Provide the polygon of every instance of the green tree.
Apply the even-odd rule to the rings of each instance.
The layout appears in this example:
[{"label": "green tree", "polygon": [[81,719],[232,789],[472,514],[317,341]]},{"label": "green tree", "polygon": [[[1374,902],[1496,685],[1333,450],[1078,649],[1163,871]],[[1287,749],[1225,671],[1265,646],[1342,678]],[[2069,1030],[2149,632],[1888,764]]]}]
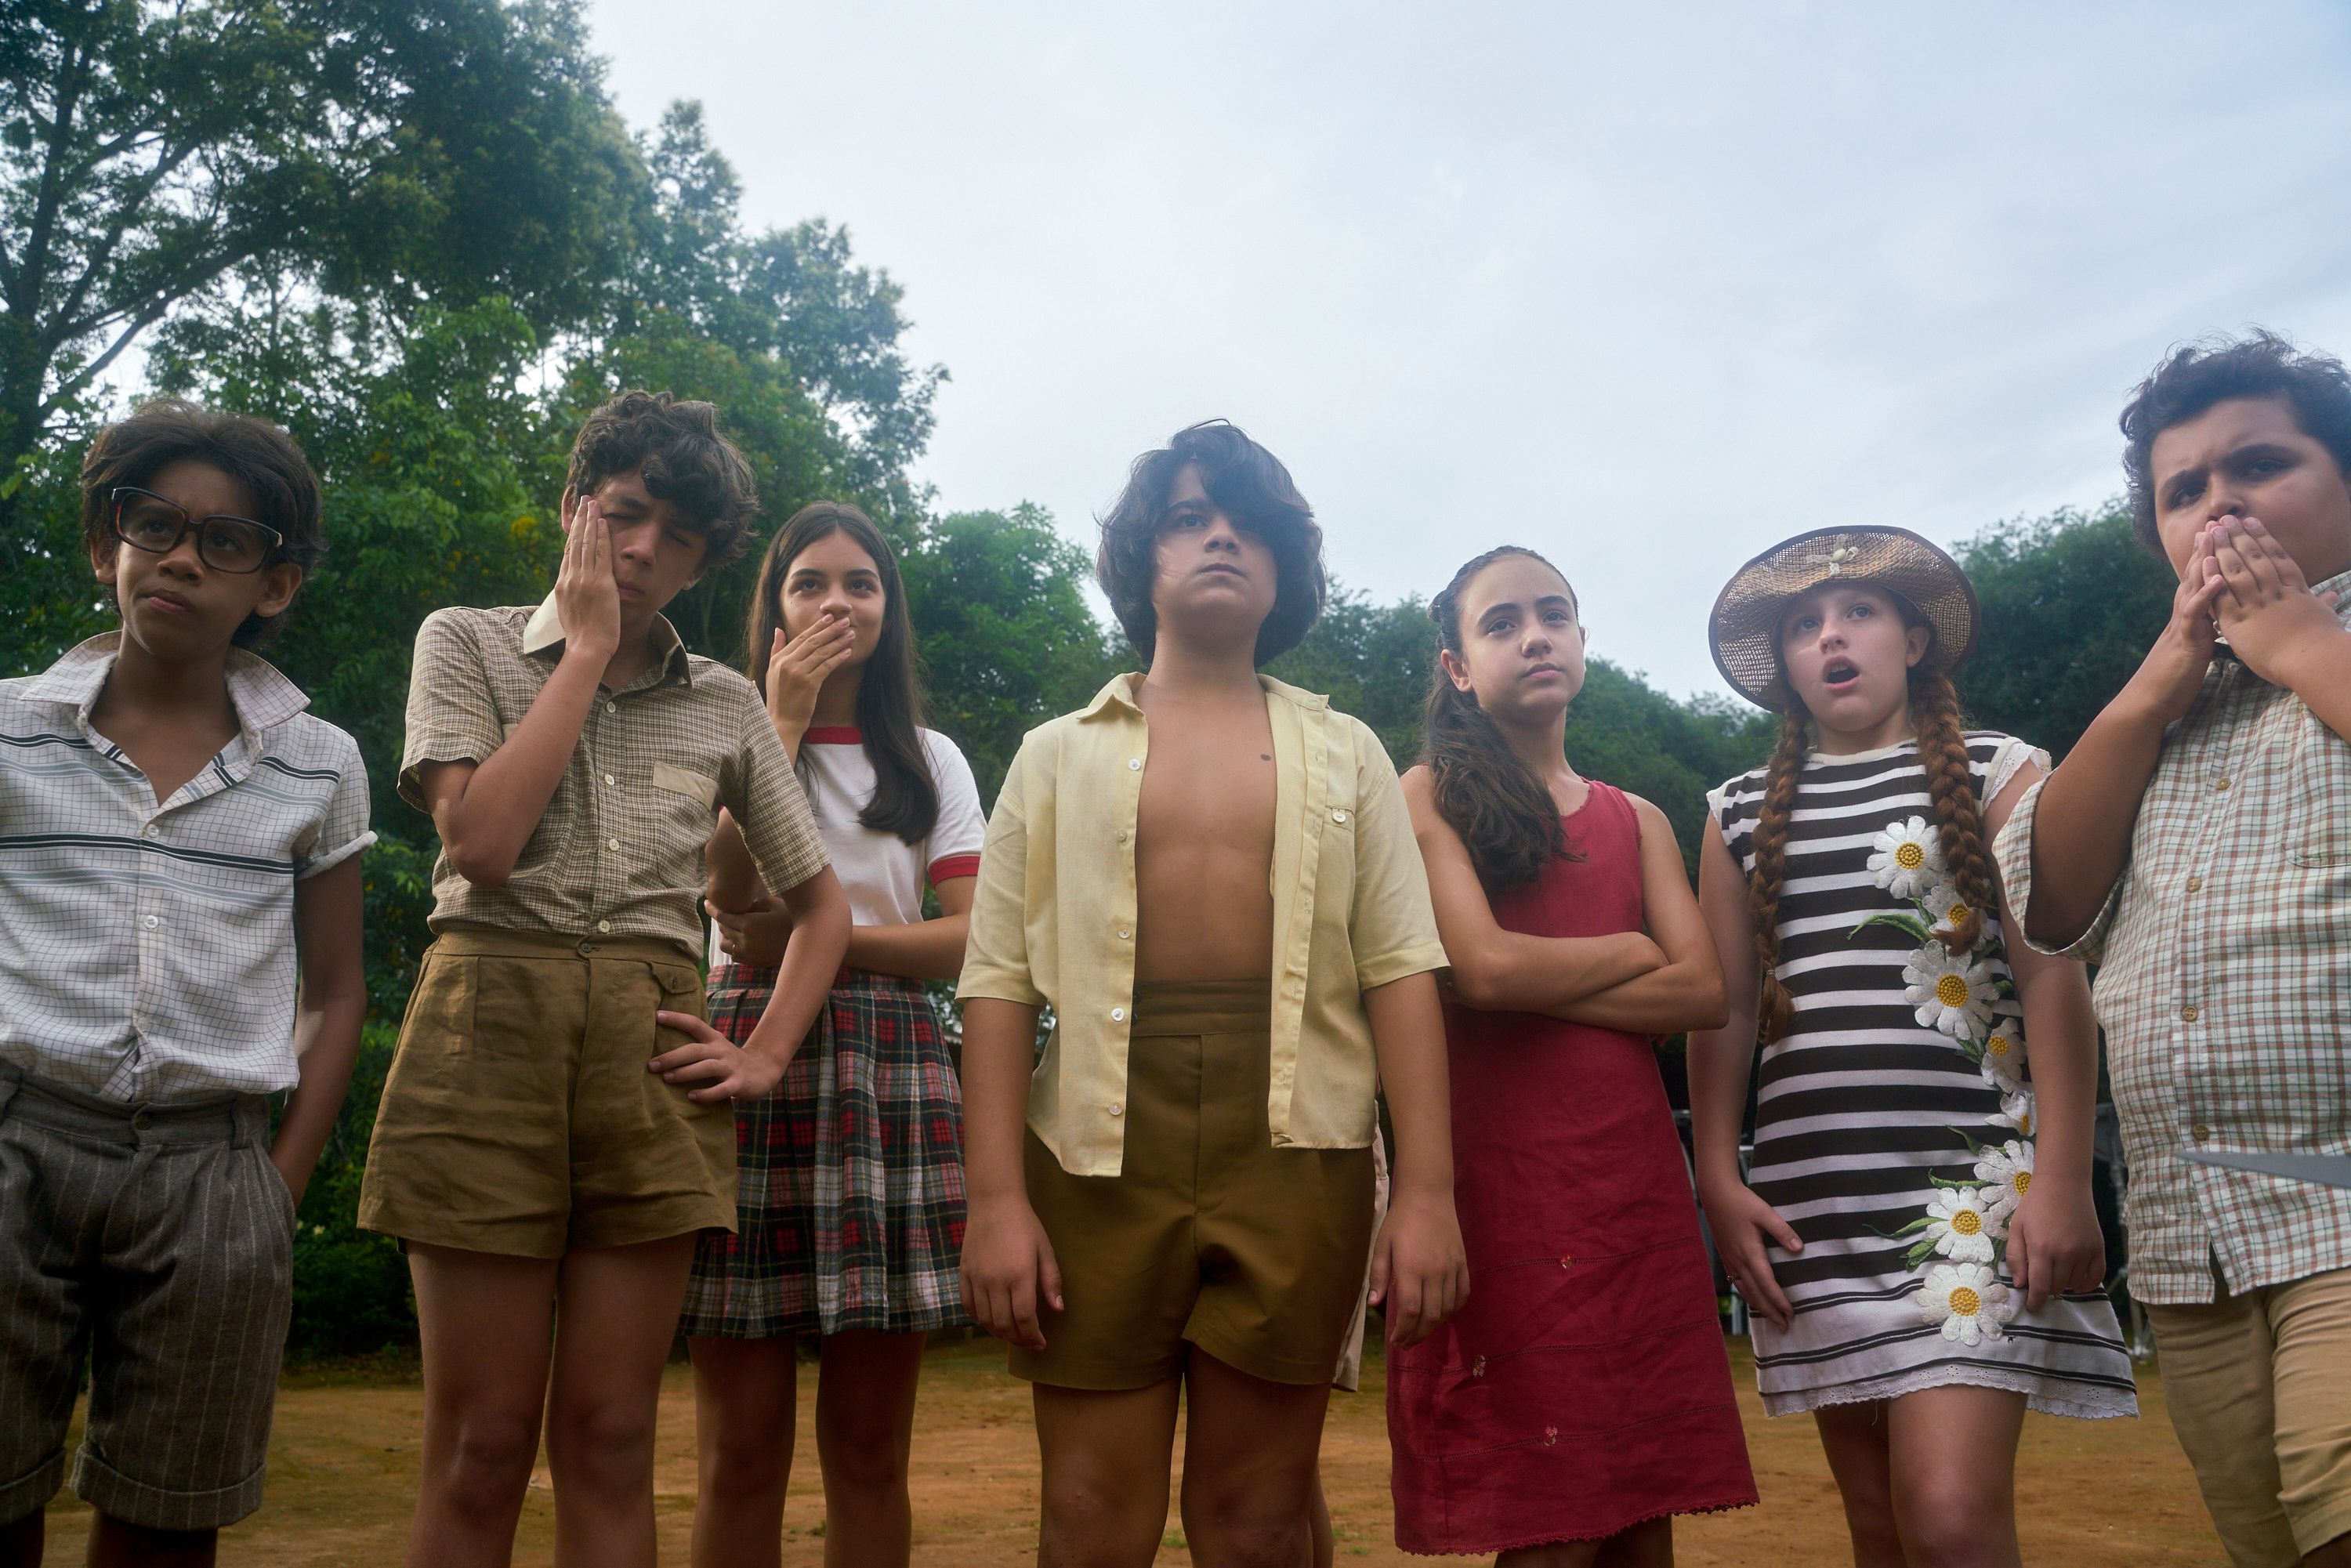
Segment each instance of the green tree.
[{"label": "green tree", "polygon": [[166,5],[152,0],[24,0],[0,10],[0,476],[10,474],[142,334],[174,313],[290,280],[395,308],[508,294],[543,328],[595,316],[633,242],[645,183],[636,151],[606,102],[574,0],[506,5],[496,0],[239,0]]},{"label": "green tree", "polygon": [[1970,723],[2026,737],[2061,758],[2135,671],[2168,619],[2178,579],[2167,564],[2136,543],[2125,504],[2116,500],[2091,513],[2067,507],[2039,518],[1998,524],[1960,547],[1958,557],[1976,589],[1983,618],[1978,647],[1958,682]]}]

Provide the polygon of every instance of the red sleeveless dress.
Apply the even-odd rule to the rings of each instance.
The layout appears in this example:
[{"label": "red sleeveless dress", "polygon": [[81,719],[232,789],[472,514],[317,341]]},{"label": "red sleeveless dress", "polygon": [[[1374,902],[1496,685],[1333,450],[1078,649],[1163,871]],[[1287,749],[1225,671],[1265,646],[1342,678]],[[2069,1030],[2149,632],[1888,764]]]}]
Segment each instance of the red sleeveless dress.
[{"label": "red sleeveless dress", "polygon": [[[1687,1167],[1648,1038],[1528,1014],[1480,1011],[1447,1005],[1458,1207],[1473,1288],[1467,1305],[1422,1344],[1390,1354],[1387,1394],[1397,1545],[1416,1553],[1487,1553],[1552,1542],[1602,1538],[1653,1517],[1749,1505],[1757,1501]],[[1494,899],[1493,914],[1505,929],[1548,936],[1589,937],[1644,928],[1639,821],[1622,792],[1594,780],[1587,804],[1565,821],[1569,849],[1584,859],[1554,858],[1536,882]]]}]

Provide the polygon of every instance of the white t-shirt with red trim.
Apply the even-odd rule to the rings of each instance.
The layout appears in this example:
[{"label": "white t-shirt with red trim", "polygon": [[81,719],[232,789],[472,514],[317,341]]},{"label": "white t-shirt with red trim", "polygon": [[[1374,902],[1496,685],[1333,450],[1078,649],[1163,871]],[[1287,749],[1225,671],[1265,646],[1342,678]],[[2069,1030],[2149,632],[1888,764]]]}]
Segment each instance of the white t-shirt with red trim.
[{"label": "white t-shirt with red trim", "polygon": [[857,820],[874,791],[876,776],[857,728],[852,727],[814,727],[804,732],[799,756],[801,779],[832,866],[851,902],[854,924],[867,925],[914,924],[924,919],[925,885],[977,874],[986,830],[986,817],[968,763],[951,739],[928,728],[918,731],[938,797],[938,816],[928,837],[912,846],[893,833],[868,829]]}]

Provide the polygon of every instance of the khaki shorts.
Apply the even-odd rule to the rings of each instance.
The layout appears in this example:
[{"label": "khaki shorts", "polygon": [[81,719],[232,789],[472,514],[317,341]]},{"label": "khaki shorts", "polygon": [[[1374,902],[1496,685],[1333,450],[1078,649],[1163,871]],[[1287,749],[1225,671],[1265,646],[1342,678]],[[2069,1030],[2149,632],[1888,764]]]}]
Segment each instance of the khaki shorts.
[{"label": "khaki shorts", "polygon": [[2149,1306],[2171,1418],[2221,1541],[2236,1568],[2290,1568],[2322,1545],[2351,1532],[2351,1270],[2339,1270],[2232,1296],[2217,1283],[2211,1305]]},{"label": "khaki shorts", "polygon": [[1331,1383],[1364,1279],[1373,1228],[1374,1156],[1371,1149],[1273,1148],[1267,1118],[1270,1051],[1268,988],[1262,980],[1138,987],[1131,1030],[1123,1173],[1114,1178],[1070,1176],[1031,1133],[1025,1150],[1029,1197],[1054,1248],[1068,1310],[1044,1315],[1045,1352],[1010,1351],[1009,1368],[1019,1377],[1050,1385],[1102,1390],[1146,1387],[1181,1375],[1190,1344],[1254,1377],[1294,1385]]},{"label": "khaki shorts", "polygon": [[453,927],[427,949],[376,1119],[363,1180],[358,1223],[404,1240],[503,1255],[556,1259],[569,1251],[643,1242],[736,1224],[735,1118],[729,1103],[701,1104],[647,1069],[650,1059],[686,1038],[655,1024],[657,1009],[707,1017],[701,973],[679,946],[650,938],[572,940],[540,935]]}]

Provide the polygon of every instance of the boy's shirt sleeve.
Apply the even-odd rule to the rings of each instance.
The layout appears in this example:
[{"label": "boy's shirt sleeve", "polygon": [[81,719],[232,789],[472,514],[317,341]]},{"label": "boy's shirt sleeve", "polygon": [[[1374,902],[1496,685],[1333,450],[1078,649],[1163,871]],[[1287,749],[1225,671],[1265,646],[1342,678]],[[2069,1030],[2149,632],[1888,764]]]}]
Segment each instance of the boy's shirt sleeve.
[{"label": "boy's shirt sleeve", "polygon": [[767,889],[776,893],[797,887],[828,867],[830,859],[800,782],[754,688],[746,680],[740,689],[745,711],[737,723],[745,742],[720,778],[720,801],[733,816]]},{"label": "boy's shirt sleeve", "polygon": [[1022,786],[1029,748],[1026,744],[1008,772],[987,823],[971,910],[965,962],[957,984],[958,1001],[983,998],[1042,1007],[1048,999],[1036,984],[1029,955],[1027,892],[1029,849]]},{"label": "boy's shirt sleeve", "polygon": [[2103,961],[2105,946],[2124,888],[2131,873],[2126,862],[2096,915],[2080,937],[2064,947],[2050,947],[2032,940],[2024,929],[2033,888],[2032,841],[2039,796],[2048,781],[2045,775],[2022,795],[1995,841],[1993,852],[2004,901],[2018,929],[2006,935],[2041,953],[2093,964]]},{"label": "boy's shirt sleeve", "polygon": [[1395,770],[1377,736],[1357,723],[1358,780],[1354,894],[1350,919],[1359,989],[1370,989],[1412,975],[1444,968],[1448,962],[1440,941],[1425,870]]},{"label": "boy's shirt sleeve", "polygon": [[485,761],[504,743],[505,736],[480,649],[478,618],[452,608],[429,614],[419,628],[415,642],[406,712],[406,734],[397,788],[401,799],[421,810],[430,810],[418,777],[422,766],[432,762]]},{"label": "boy's shirt sleeve", "polygon": [[375,841],[378,835],[370,829],[371,806],[366,766],[356,744],[347,733],[336,730],[341,754],[337,764],[339,777],[327,806],[308,841],[296,847],[296,881],[307,880],[359,853]]}]

